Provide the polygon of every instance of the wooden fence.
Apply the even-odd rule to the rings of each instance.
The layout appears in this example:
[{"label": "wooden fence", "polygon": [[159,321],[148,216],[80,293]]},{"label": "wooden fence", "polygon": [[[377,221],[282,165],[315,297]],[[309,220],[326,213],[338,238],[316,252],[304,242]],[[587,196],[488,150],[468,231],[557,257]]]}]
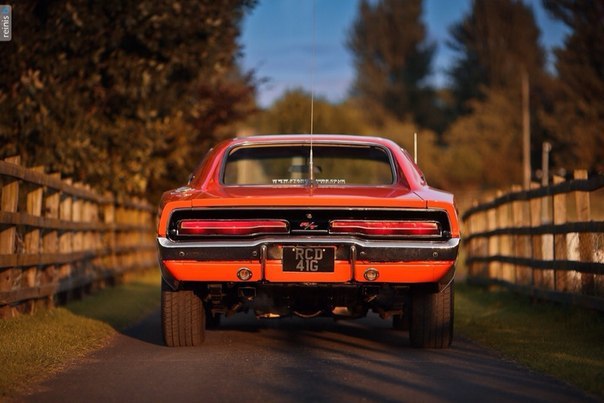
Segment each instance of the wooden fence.
[{"label": "wooden fence", "polygon": [[599,189],[604,188],[604,176],[597,176],[587,179],[587,171],[576,171],[574,180],[566,181],[559,177],[554,177],[554,185],[547,187],[534,186],[529,190],[524,191],[516,187],[506,194],[499,192],[495,198],[482,204],[476,204],[463,215],[465,233],[464,239],[468,270],[468,281],[485,284],[499,284],[534,297],[575,304],[604,311],[604,221],[593,221],[590,197]]},{"label": "wooden fence", "polygon": [[25,168],[19,165],[19,157],[13,157],[0,162],[1,203],[0,208],[0,318],[12,317],[19,313],[30,313],[42,306],[52,306],[55,302],[77,297],[91,289],[101,287],[119,281],[126,273],[156,265],[156,258],[154,234],[155,212],[151,206],[140,200],[119,201],[111,194],[100,195],[84,185],[72,183],[69,179],[61,179],[60,174],[45,174],[43,168]]}]

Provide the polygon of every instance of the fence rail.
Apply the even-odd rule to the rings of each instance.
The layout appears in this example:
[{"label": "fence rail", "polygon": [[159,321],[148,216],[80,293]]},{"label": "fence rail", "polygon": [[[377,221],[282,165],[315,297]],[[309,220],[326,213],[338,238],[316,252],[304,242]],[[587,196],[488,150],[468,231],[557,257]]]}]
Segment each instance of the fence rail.
[{"label": "fence rail", "polygon": [[604,176],[600,175],[587,179],[587,171],[575,171],[575,179],[567,181],[555,176],[553,186],[543,187],[534,184],[531,189],[525,190],[515,187],[508,193],[499,192],[493,199],[470,208],[463,216],[466,235],[464,239],[469,281],[484,284],[498,284],[536,297],[575,304],[604,311],[604,221],[595,221],[592,216],[591,197],[598,190],[604,188]]},{"label": "fence rail", "polygon": [[100,195],[86,186],[61,178],[59,174],[46,174],[42,168],[26,168],[19,165],[19,157],[12,157],[0,162],[1,203],[0,208],[0,318],[13,316],[19,313],[32,312],[38,307],[52,305],[58,300],[64,300],[93,288],[117,281],[128,272],[154,266],[156,262],[154,234],[154,209],[141,199],[120,200],[110,194]]}]

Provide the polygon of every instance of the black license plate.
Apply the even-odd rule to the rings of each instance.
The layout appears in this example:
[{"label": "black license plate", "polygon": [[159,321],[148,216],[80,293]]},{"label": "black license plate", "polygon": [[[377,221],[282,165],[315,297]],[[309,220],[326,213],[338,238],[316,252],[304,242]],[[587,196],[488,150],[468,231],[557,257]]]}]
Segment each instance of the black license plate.
[{"label": "black license plate", "polygon": [[295,247],[288,246],[283,248],[283,258],[282,262],[284,271],[289,272],[334,272],[335,252],[335,247],[293,246]]}]

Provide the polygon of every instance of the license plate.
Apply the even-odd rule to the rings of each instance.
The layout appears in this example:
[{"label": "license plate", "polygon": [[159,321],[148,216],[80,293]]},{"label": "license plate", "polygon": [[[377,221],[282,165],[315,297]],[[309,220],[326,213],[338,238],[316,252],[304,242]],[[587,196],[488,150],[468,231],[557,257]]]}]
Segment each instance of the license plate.
[{"label": "license plate", "polygon": [[283,248],[283,258],[282,262],[284,271],[289,272],[334,272],[335,252],[335,247],[324,247],[296,246],[292,247],[288,246]]}]

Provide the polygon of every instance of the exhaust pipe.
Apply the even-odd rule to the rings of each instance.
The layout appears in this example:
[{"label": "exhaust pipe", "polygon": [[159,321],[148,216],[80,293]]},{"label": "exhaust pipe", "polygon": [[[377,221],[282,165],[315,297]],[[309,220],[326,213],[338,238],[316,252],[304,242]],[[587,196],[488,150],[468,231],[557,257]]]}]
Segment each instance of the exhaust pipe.
[{"label": "exhaust pipe", "polygon": [[256,296],[256,289],[253,287],[240,287],[238,290],[238,297],[242,299],[247,302],[249,302],[253,300]]},{"label": "exhaust pipe", "polygon": [[312,318],[319,316],[323,313],[322,310],[317,310],[316,312],[308,313],[304,313],[297,311],[292,311],[296,316],[307,319]]}]

